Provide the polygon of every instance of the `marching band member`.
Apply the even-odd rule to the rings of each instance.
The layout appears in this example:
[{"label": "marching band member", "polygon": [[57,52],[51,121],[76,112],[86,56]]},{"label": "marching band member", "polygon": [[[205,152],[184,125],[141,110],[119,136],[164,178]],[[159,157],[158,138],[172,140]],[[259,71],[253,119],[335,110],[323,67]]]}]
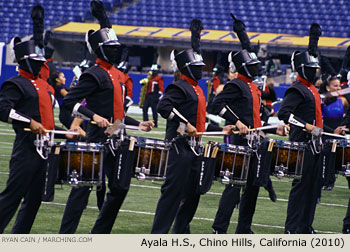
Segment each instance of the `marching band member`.
[{"label": "marching band member", "polygon": [[[54,98],[48,83],[39,77],[39,73],[45,61],[43,49],[38,46],[42,44],[42,36],[37,36],[35,24],[34,25],[34,40],[31,40],[22,42],[18,36],[13,39],[15,57],[19,65],[19,75],[4,82],[1,88],[0,97],[0,120],[11,123],[16,135],[10,162],[10,172],[5,190],[0,193],[0,233],[2,233],[16,212],[17,208],[21,204],[16,220],[12,229],[11,233],[29,233],[41,203],[47,161],[40,156],[37,152],[34,143],[36,136],[33,132],[37,134],[45,134],[45,130],[52,130],[54,127],[53,107]],[[30,128],[32,132],[23,131],[26,126]],[[32,8],[41,11],[39,6]]]},{"label": "marching band member", "polygon": [[148,110],[150,106],[152,110],[153,120],[155,124],[155,128],[159,127],[158,126],[158,121],[157,106],[159,101],[163,94],[164,90],[164,83],[163,79],[158,73],[160,69],[160,67],[157,63],[157,57],[158,57],[157,53],[155,53],[153,65],[151,66],[151,70],[152,74],[150,80],[149,80],[147,89],[143,106],[143,119],[144,121],[148,121]]},{"label": "marching band member", "polygon": [[[301,181],[294,180],[292,186],[289,197],[287,213],[287,217],[285,225],[285,233],[289,234],[294,233],[316,233],[312,227],[317,200],[321,188],[322,160],[320,157],[321,147],[318,140],[321,136],[323,131],[333,132],[333,129],[323,125],[320,94],[314,85],[316,75],[316,71],[319,67],[318,61],[316,57],[317,45],[318,40],[321,33],[320,25],[313,23],[310,28],[310,40],[308,50],[302,52],[296,51],[292,54],[291,62],[292,70],[298,73],[296,82],[286,92],[278,114],[279,119],[291,124],[291,129],[289,137],[290,141],[305,142],[306,146]],[[333,133],[339,133],[338,130]]]},{"label": "marching band member", "polygon": [[[86,37],[88,46],[91,53],[95,53],[97,57],[96,61],[97,65],[86,70],[81,76],[78,83],[65,97],[62,104],[62,108],[80,114],[85,118],[95,121],[97,125],[89,124],[86,129],[87,141],[92,142],[105,142],[107,137],[104,133],[110,122],[114,122],[118,120],[125,120],[126,124],[139,126],[141,130],[146,131],[152,130],[153,122],[139,122],[125,115],[123,102],[124,94],[124,86],[125,78],[123,73],[112,66],[118,62],[118,52],[120,44],[111,25],[101,1],[91,1],[90,5],[93,15],[100,21],[101,28],[96,31],[90,30]],[[110,190],[99,214],[91,233],[110,233],[120,208],[128,192],[128,186],[122,187],[116,178],[115,174],[118,161],[111,153],[106,150],[103,161],[103,169],[108,178],[108,186]],[[82,187],[77,189],[72,189],[61,224],[60,233],[74,233],[76,229],[83,211],[88,203],[88,198],[91,191],[89,187]],[[85,98],[87,103],[85,107],[78,102]],[[74,129],[80,126],[72,124],[70,129]]]},{"label": "marching band member", "polygon": [[[203,28],[200,19],[192,20],[190,29],[192,33],[192,49],[181,51],[174,50],[171,54],[172,65],[174,69],[178,69],[181,73],[180,79],[167,87],[166,91],[157,108],[161,116],[167,119],[166,136],[167,140],[177,139],[174,144],[174,148],[170,149],[167,170],[167,175],[164,183],[161,189],[161,196],[158,202],[152,228],[152,233],[168,233],[171,226],[175,218],[176,218],[172,233],[190,233],[189,225],[196,211],[200,198],[200,194],[196,192],[197,187],[199,183],[200,163],[200,157],[193,152],[196,147],[189,145],[190,137],[195,137],[198,132],[202,132],[206,130],[206,100],[202,90],[198,84],[198,80],[202,79],[202,67],[204,64],[200,52],[200,33]],[[178,137],[177,130],[181,124],[186,125],[185,129],[188,137]],[[209,125],[207,130],[213,130],[222,129],[217,126]],[[223,130],[228,134],[231,132],[232,126],[226,126]],[[193,141],[198,143],[198,139]]]},{"label": "marching band member", "polygon": [[[243,22],[234,18],[233,29],[237,34],[240,40],[243,49],[235,54],[232,51],[229,56],[230,67],[236,69],[238,73],[237,78],[226,83],[222,92],[215,97],[213,104],[214,112],[235,125],[240,130],[240,135],[235,135],[231,137],[234,145],[247,145],[247,141],[243,135],[248,134],[248,127],[255,128],[262,126],[260,115],[260,111],[261,93],[258,88],[253,82],[254,77],[258,75],[260,62],[257,58],[251,47],[249,39],[245,31],[245,26]],[[259,186],[253,183],[254,178],[252,174],[258,167],[250,167],[247,182],[243,192],[239,210],[239,218],[236,233],[254,233],[251,229],[252,220],[255,210],[256,203],[259,190]],[[213,226],[213,233],[226,233],[232,213],[233,209],[239,203],[240,186],[235,186],[227,185],[221,197],[217,214]],[[284,127],[280,127],[269,132],[284,135]]]}]

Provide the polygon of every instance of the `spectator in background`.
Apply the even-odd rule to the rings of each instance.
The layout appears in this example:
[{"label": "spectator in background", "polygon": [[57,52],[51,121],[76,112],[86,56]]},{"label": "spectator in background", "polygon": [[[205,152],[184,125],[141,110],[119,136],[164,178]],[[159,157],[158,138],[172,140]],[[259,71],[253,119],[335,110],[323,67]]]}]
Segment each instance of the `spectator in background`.
[{"label": "spectator in background", "polygon": [[[68,90],[65,88],[66,80],[65,76],[63,72],[57,72],[53,74],[53,78],[54,84],[53,86],[55,90],[55,97],[61,101],[65,95],[66,96],[68,94]],[[60,101],[59,104],[61,103]]]}]

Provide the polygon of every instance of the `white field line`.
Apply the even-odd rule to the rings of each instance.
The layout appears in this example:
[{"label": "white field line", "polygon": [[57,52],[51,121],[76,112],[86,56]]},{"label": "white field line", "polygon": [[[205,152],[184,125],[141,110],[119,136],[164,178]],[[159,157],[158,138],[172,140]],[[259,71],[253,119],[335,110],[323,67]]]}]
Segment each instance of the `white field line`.
[{"label": "white field line", "polygon": [[17,134],[14,133],[6,133],[0,132],[0,135],[15,136]]},{"label": "white field line", "polygon": [[[131,184],[131,186],[136,187],[146,188],[153,189],[159,189],[160,191],[160,187],[156,186],[141,185],[135,184]],[[338,204],[326,203],[320,203],[320,205],[329,206],[338,207],[342,207],[346,208],[349,206],[345,205]],[[223,194],[221,193],[211,192],[207,192],[207,194],[211,195],[215,195],[220,196]],[[270,200],[270,198],[268,197],[258,197],[258,199],[265,200]],[[286,202],[288,202],[288,199],[283,199],[277,198],[277,201]]]},{"label": "white field line", "polygon": [[1,129],[0,132],[14,132],[14,130],[12,129]]},{"label": "white field line", "polygon": [[[120,209],[120,212],[124,213],[128,213],[144,215],[149,215],[154,216],[155,214],[151,212],[139,211],[130,210]],[[284,227],[282,226],[275,225],[271,225],[254,223],[253,222],[252,226],[262,227],[280,229],[284,229]],[[212,222],[215,220],[211,218],[196,217],[192,218],[195,220]],[[66,204],[54,202],[42,202],[42,204],[50,205],[65,206],[66,206]],[[316,232],[323,233],[336,234],[337,232],[326,231],[316,230]],[[87,206],[87,208],[92,209],[98,210],[98,208],[94,206]],[[230,221],[231,224],[236,224],[238,223],[234,221]]]},{"label": "white field line", "polygon": [[13,143],[11,142],[0,142],[0,145],[11,145],[12,147]]},{"label": "white field line", "polygon": [[[150,189],[155,189],[160,190],[161,187],[159,186],[140,185],[138,184],[130,184],[130,186],[135,187]],[[328,203],[320,203],[319,205],[337,207],[341,207],[346,208],[348,207],[347,205]],[[220,196],[222,195],[222,193],[212,192],[208,192],[205,194]],[[285,199],[277,198],[277,201],[284,202],[288,202],[288,199]],[[270,200],[270,198],[268,197],[258,197],[258,199],[263,200]],[[0,174],[7,175],[9,175],[9,172],[0,172]]]},{"label": "white field line", "polygon": [[[274,182],[281,183],[291,183],[291,179],[289,182],[288,180],[274,179],[271,175],[272,179],[270,179]],[[334,188],[344,189],[348,189],[348,186],[345,186],[335,185]],[[2,149],[7,149],[12,150],[12,146],[11,147],[1,146],[0,147]],[[8,157],[12,156],[9,154],[0,154],[0,156]],[[13,145],[11,144],[13,143],[5,142],[0,142],[0,144]],[[9,173],[0,172],[0,174],[7,174]],[[136,184],[133,186],[138,186],[142,187],[142,185],[136,185]],[[149,186],[149,188],[152,188],[152,186]],[[159,187],[154,187],[157,188]],[[147,187],[146,185],[145,187]]]}]

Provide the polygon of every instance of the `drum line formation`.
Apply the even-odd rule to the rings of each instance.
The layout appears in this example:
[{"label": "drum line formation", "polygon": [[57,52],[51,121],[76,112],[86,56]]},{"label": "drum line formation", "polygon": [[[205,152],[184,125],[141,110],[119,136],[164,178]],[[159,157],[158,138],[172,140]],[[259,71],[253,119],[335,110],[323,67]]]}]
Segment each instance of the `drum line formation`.
[{"label": "drum line formation", "polygon": [[[101,207],[99,216],[90,233],[110,233],[117,215],[129,188],[131,178],[135,176],[139,180],[164,180],[161,197],[158,204],[151,233],[167,233],[174,222],[173,233],[190,233],[190,223],[195,213],[200,196],[208,192],[215,179],[229,187],[244,187],[240,205],[239,220],[236,233],[253,233],[251,226],[259,187],[268,185],[270,174],[280,178],[287,177],[293,179],[293,187],[304,191],[303,179],[309,183],[311,165],[321,180],[327,169],[332,169],[333,173],[350,177],[350,141],[345,134],[347,124],[328,131],[318,122],[321,98],[309,85],[318,66],[318,61],[313,52],[317,46],[319,25],[312,24],[310,30],[310,45],[306,51],[293,53],[292,64],[298,77],[295,89],[287,92],[281,106],[282,113],[289,112],[287,119],[279,114],[282,123],[270,125],[262,122],[260,115],[261,91],[253,81],[257,74],[255,68],[260,62],[252,49],[243,23],[232,14],[234,31],[240,39],[242,50],[236,53],[230,53],[228,59],[233,72],[238,72],[238,82],[228,85],[213,101],[213,112],[231,123],[223,128],[205,123],[206,105],[204,95],[197,82],[201,78],[203,62],[200,52],[200,33],[203,28],[200,20],[194,19],[190,25],[192,49],[180,51],[174,50],[170,56],[175,71],[181,72],[181,79],[170,85],[159,100],[157,110],[167,121],[166,140],[133,136],[133,130],[151,131],[154,126],[152,121],[139,122],[126,116],[123,104],[130,104],[130,98],[125,102],[125,89],[121,72],[112,66],[118,62],[113,58],[120,45],[101,1],[91,1],[91,12],[101,25],[100,30],[88,32],[86,36],[89,50],[97,55],[97,65],[89,68],[81,74],[80,79],[63,99],[61,110],[69,114],[69,131],[53,126],[52,97],[53,92],[44,80],[38,81],[45,59],[42,45],[43,27],[34,27],[34,39],[22,42],[18,37],[13,40],[15,56],[20,68],[20,75],[9,80],[3,84],[0,97],[1,121],[12,121],[16,134],[15,146],[9,181],[7,187],[0,195],[0,233],[4,230],[15,213],[4,209],[9,205],[3,204],[10,197],[16,197],[17,201],[9,203],[14,210],[20,203],[18,199],[24,198],[13,229],[12,233],[29,233],[41,201],[41,195],[34,197],[24,192],[33,190],[31,183],[26,183],[23,193],[14,193],[18,185],[12,179],[18,168],[17,158],[30,144],[36,160],[33,164],[42,168],[37,174],[29,173],[29,178],[39,176],[43,186],[47,164],[54,166],[54,182],[65,183],[72,186],[71,198],[80,196],[87,201],[79,203],[81,207],[74,212],[67,205],[59,233],[74,233],[87,202],[92,186],[103,187],[107,175],[109,192]],[[285,233],[315,233],[312,227],[313,216],[316,206],[299,206],[298,216],[289,215],[289,209],[295,207],[289,202]],[[246,100],[241,100],[245,112],[234,106],[234,99],[229,98],[230,89],[239,88]],[[210,141],[204,143],[201,138],[206,135],[227,136],[236,140],[225,143]],[[295,109],[302,108],[304,100],[305,106],[312,107],[313,122],[301,117]],[[298,92],[304,97],[297,108],[287,103],[287,95],[294,95]],[[34,22],[43,19],[43,11],[40,5],[33,8],[32,15]],[[293,134],[289,141],[269,139],[264,133],[276,134],[282,136]],[[185,163],[181,159],[188,161],[186,174],[176,170]],[[30,103],[20,98],[26,96],[26,92],[35,92],[30,97]],[[226,233],[228,222],[225,229],[213,228],[215,233]],[[22,156],[19,162],[26,162],[34,157]],[[311,189],[316,195],[322,186],[318,185]],[[313,194],[303,200],[315,201],[317,197]],[[177,97],[182,97],[186,104],[178,104]],[[86,125],[86,135],[82,134],[82,122]],[[295,141],[297,132],[303,136],[300,141]],[[36,202],[36,206],[26,205],[29,200]],[[57,143],[56,138],[68,138]],[[175,186],[181,180],[182,189]],[[312,99],[308,98],[305,92],[310,92]],[[290,202],[295,201],[291,191]],[[35,107],[33,114],[27,109]],[[20,97],[13,100],[11,95],[16,95]],[[309,159],[310,154],[314,159],[312,164]],[[219,203],[224,204],[224,195]],[[182,191],[191,188],[192,192]]]}]

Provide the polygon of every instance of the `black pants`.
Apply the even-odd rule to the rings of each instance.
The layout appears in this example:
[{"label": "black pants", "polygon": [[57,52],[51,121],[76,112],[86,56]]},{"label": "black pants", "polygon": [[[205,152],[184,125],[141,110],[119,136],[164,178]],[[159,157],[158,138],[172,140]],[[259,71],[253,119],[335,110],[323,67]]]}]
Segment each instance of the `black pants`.
[{"label": "black pants", "polygon": [[83,212],[87,206],[90,193],[91,193],[92,187],[85,186],[87,187],[82,187],[72,188],[70,194],[66,203],[66,206],[62,220],[59,232],[61,234],[73,234],[75,233],[79,223],[81,217]]},{"label": "black pants", "polygon": [[[253,216],[255,212],[256,204],[260,186],[264,186],[268,190],[269,175],[270,175],[269,169],[271,160],[271,156],[265,155],[269,141],[263,141],[258,149],[258,153],[265,157],[263,158],[257,159],[256,154],[251,155],[250,164],[247,181],[244,187],[241,200],[240,197],[240,190],[241,186],[237,185],[233,186],[231,185],[227,185],[220,199],[218,211],[217,211],[213,226],[214,231],[220,233],[226,233],[229,225],[234,208],[240,203],[239,212],[238,223],[235,233],[250,233]],[[231,137],[230,142],[234,144],[246,145],[246,141],[240,136]],[[261,167],[259,177],[257,174],[257,170],[258,162],[260,162],[259,166]]]},{"label": "black pants", "polygon": [[[86,209],[91,191],[94,189],[88,186],[84,187],[72,188],[67,201],[59,232],[61,234],[74,234],[77,228],[84,210]],[[99,210],[101,210],[104,202],[105,192],[106,190],[104,182],[101,187],[96,189],[97,205]]]},{"label": "black pants", "polygon": [[[255,212],[256,204],[260,188],[261,186],[255,185],[254,181],[257,167],[254,165],[250,165],[248,175],[247,182],[243,190],[243,191],[240,203],[239,211],[238,222],[235,233],[238,234],[248,234],[251,232],[251,228],[253,216]],[[255,155],[253,153],[252,158],[255,158]]]},{"label": "black pants", "polygon": [[[119,151],[116,151],[116,158],[109,152],[105,152],[105,155],[103,159],[103,167],[104,171],[108,178],[108,186],[110,191],[107,195],[106,200],[104,201],[97,221],[98,225],[93,227],[92,233],[110,233],[117,215],[120,207],[124,200],[127,193],[128,189],[122,188],[114,188],[115,184],[115,177],[116,167],[119,162]],[[75,233],[80,220],[82,214],[88,203],[88,199],[91,192],[92,187],[80,187],[72,189],[67,202],[64,214],[63,216],[59,233],[64,233],[68,234]],[[105,217],[106,210],[111,208],[111,201],[119,207],[113,208],[114,212],[108,214],[108,220],[103,219],[99,221],[101,215]],[[101,193],[105,194],[104,193],[103,188]],[[98,203],[99,206],[102,203]]]},{"label": "black pants", "polygon": [[181,139],[176,141],[177,150],[180,152],[178,154],[173,147],[169,152],[167,175],[165,181],[161,188],[161,196],[158,202],[156,210],[151,233],[156,234],[164,234],[168,233],[175,218],[176,218],[172,232],[175,233],[189,233],[189,224],[192,220],[198,206],[200,195],[197,190],[201,159],[194,154],[189,147],[185,139]]},{"label": "black pants", "polygon": [[285,231],[288,231],[292,233],[297,233],[306,234],[312,232],[312,225],[316,208],[317,200],[322,184],[322,155],[318,154],[313,154],[309,145],[306,146],[304,157],[304,163],[301,180],[293,180],[292,186],[289,197],[287,212],[287,216],[285,224]]},{"label": "black pants", "polygon": [[46,165],[47,162],[38,155],[34,145],[35,135],[30,132],[24,132],[20,130],[16,130],[16,135],[9,167],[10,172],[5,190],[0,193],[0,233],[2,233],[12,218],[21,202],[22,199],[24,199],[18,212],[17,217],[11,232],[14,233],[29,233],[30,231],[41,203],[44,181]]},{"label": "black pants", "polygon": [[152,110],[153,119],[156,127],[159,125],[157,124],[158,120],[157,107],[159,100],[159,94],[155,92],[146,94],[144,104],[142,110],[143,108],[143,121],[148,121],[148,110],[150,106]]},{"label": "black pants", "polygon": [[216,214],[212,227],[216,232],[226,234],[228,229],[231,217],[235,208],[237,208],[240,201],[240,195],[241,187],[243,186],[237,185],[227,184],[229,185],[226,185],[219,202],[219,207]]}]

